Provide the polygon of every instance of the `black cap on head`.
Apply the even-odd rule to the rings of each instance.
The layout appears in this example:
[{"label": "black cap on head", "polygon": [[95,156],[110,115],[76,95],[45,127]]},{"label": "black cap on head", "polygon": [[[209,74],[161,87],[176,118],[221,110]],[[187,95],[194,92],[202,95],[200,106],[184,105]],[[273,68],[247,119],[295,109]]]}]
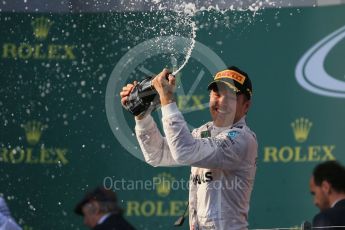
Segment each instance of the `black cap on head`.
[{"label": "black cap on head", "polygon": [[244,93],[250,101],[252,94],[252,84],[250,79],[247,73],[235,66],[232,66],[227,69],[219,72],[215,75],[214,79],[208,86],[208,90],[210,90],[217,86],[217,84],[221,83],[226,85],[227,86],[237,94]]},{"label": "black cap on head", "polygon": [[97,187],[97,188],[85,194],[84,198],[76,205],[74,210],[76,214],[83,215],[82,211],[82,207],[86,204],[92,201],[105,202],[110,202],[116,204],[117,202],[117,197],[115,193],[113,191],[105,189],[104,187]]}]

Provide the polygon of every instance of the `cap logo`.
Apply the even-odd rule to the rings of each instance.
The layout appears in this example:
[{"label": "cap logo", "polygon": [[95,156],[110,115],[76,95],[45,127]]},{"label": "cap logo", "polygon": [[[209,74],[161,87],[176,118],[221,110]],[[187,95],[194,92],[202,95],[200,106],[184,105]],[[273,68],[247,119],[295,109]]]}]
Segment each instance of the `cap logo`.
[{"label": "cap logo", "polygon": [[243,85],[244,81],[245,81],[246,77],[239,73],[235,71],[231,70],[223,70],[225,71],[218,72],[215,77],[215,80],[217,80],[221,78],[228,78],[234,80],[242,85]]}]

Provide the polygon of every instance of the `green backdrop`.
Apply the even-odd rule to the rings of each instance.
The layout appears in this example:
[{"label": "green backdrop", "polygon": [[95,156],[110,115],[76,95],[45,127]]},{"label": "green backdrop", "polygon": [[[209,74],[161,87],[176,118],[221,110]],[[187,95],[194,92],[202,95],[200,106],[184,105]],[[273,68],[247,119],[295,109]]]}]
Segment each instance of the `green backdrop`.
[{"label": "green backdrop", "polygon": [[[133,135],[133,121],[131,116],[120,109],[118,91],[124,83],[143,78],[147,72],[156,73],[165,66],[172,68],[183,59],[185,50],[178,55],[172,50],[173,56],[166,51],[153,56],[150,52],[161,40],[149,40],[157,37],[169,35],[190,37],[190,24],[180,24],[181,16],[170,12],[71,14],[4,13],[0,14],[1,37],[0,87],[0,160],[1,168],[0,191],[6,199],[15,218],[26,229],[85,229],[80,218],[73,213],[74,206],[86,191],[102,184],[114,188],[125,211],[126,218],[139,229],[170,229],[176,218],[183,212],[188,195],[187,189],[162,188],[159,184],[133,189],[133,183],[144,181],[153,182],[162,179],[172,182],[189,179],[189,168],[153,168],[141,161],[141,156]],[[311,171],[317,163],[334,158],[345,164],[345,145],[343,132],[345,128],[344,80],[345,41],[342,37],[345,20],[344,16],[345,6],[315,8],[267,9],[255,13],[248,11],[219,13],[214,11],[198,13],[193,19],[198,26],[196,41],[198,42],[190,60],[178,76],[177,103],[191,127],[197,127],[210,119],[207,108],[208,94],[206,87],[220,63],[216,57],[226,65],[236,65],[247,71],[251,77],[254,87],[253,105],[247,119],[250,126],[256,133],[259,141],[259,155],[257,175],[252,196],[249,220],[250,228],[288,227],[300,225],[303,220],[310,220],[318,211],[313,205],[308,186]],[[302,57],[314,46],[336,30],[340,38],[317,64],[312,65],[310,70],[322,67],[336,83],[328,79],[318,93],[312,92],[299,84],[296,78],[310,75],[306,68],[301,71],[297,68],[298,63],[305,67]],[[336,97],[323,93],[336,86],[341,87],[337,91],[340,96]],[[300,122],[300,126],[293,130],[292,123]],[[328,39],[319,46],[324,47],[333,39]],[[116,75],[123,70],[124,76]],[[310,57],[316,53],[312,51]]]}]

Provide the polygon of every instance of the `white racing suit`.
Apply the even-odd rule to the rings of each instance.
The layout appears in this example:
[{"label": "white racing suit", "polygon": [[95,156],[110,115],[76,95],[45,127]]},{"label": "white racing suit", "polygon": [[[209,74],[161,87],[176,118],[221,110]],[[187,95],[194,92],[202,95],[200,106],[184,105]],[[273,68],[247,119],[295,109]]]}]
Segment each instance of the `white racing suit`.
[{"label": "white racing suit", "polygon": [[146,162],[154,166],[188,165],[192,166],[189,187],[189,221],[191,230],[215,229],[219,230],[238,229],[247,229],[248,221],[249,202],[256,171],[257,143],[255,135],[246,125],[244,117],[231,127],[223,128],[217,128],[210,122],[190,132],[182,115],[177,108],[175,102],[162,107],[162,115],[163,127],[166,137],[162,136],[153,119],[150,115],[141,120],[136,120],[136,134]]}]

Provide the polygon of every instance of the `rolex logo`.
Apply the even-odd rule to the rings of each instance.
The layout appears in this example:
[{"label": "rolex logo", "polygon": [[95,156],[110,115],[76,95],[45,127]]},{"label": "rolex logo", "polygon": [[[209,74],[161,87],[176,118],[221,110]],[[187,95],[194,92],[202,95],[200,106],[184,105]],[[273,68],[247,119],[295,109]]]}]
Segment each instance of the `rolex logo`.
[{"label": "rolex logo", "polygon": [[162,173],[153,179],[157,182],[156,185],[156,190],[158,195],[162,197],[165,197],[169,195],[171,189],[171,185],[174,180],[175,182],[175,178],[170,175],[171,174],[166,173]]},{"label": "rolex logo", "polygon": [[312,126],[312,122],[305,118],[299,118],[292,122],[291,124],[293,131],[295,139],[297,142],[301,143],[307,140],[310,130]]},{"label": "rolex logo", "polygon": [[41,18],[36,18],[36,19],[32,21],[33,31],[34,35],[37,39],[42,40],[46,38],[47,38],[51,25],[52,27],[53,22],[49,19],[44,17],[39,17]]},{"label": "rolex logo", "polygon": [[23,127],[25,131],[27,141],[30,145],[34,145],[38,143],[41,137],[42,132],[45,128],[45,127],[41,122],[35,121],[29,121],[31,122],[27,122]]}]

